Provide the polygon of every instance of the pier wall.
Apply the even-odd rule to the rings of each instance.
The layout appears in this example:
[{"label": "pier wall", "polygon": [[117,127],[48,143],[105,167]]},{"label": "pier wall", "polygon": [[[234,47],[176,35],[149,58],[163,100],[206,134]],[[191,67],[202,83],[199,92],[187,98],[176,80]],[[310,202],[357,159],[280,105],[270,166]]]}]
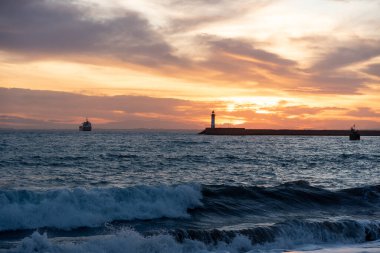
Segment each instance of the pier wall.
[{"label": "pier wall", "polygon": [[[237,136],[246,135],[290,135],[311,136],[349,136],[351,130],[304,130],[282,129],[277,130],[275,129],[256,129],[234,128],[207,128],[198,134],[213,135],[233,135]],[[380,130],[360,130],[359,132],[361,136],[380,136]]]}]

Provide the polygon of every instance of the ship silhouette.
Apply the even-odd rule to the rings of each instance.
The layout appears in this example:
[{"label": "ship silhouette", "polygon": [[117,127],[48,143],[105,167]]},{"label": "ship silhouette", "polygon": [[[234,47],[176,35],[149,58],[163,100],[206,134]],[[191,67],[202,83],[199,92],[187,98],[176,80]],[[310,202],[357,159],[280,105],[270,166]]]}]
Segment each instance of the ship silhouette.
[{"label": "ship silhouette", "polygon": [[79,131],[92,131],[92,126],[91,121],[90,123],[86,117],[86,121],[82,123],[79,127]]}]

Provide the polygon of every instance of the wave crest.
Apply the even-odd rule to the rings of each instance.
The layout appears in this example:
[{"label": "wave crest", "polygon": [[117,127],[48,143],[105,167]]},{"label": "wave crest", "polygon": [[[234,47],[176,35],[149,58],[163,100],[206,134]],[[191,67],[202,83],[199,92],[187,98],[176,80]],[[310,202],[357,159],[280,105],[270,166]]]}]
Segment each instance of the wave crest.
[{"label": "wave crest", "polygon": [[188,217],[187,210],[201,205],[201,187],[196,185],[179,185],[177,186],[139,186],[127,188],[87,189],[80,188],[43,191],[38,192],[25,190],[7,191],[0,191],[0,231],[8,230],[31,229],[42,227],[51,227],[63,229],[68,229],[80,227],[96,227],[110,221],[119,220],[152,219],[165,217],[172,218]]},{"label": "wave crest", "polygon": [[[333,222],[304,222],[292,221],[277,224],[268,227],[254,228],[236,231],[208,230],[178,230],[167,233],[161,233],[145,236],[132,230],[122,230],[113,235],[97,236],[85,239],[81,238],[74,238],[63,240],[48,239],[47,234],[42,234],[35,232],[29,237],[23,239],[19,246],[9,252],[27,253],[36,252],[40,253],[45,252],[94,252],[142,252],[172,253],[183,252],[199,253],[224,252],[239,253],[248,252],[282,252],[297,249],[301,249],[306,245],[316,245],[320,248],[331,243],[349,243],[345,245],[369,241],[367,235],[372,234],[371,240],[378,240],[380,235],[380,224],[375,222],[346,220]],[[374,242],[375,248],[370,251],[366,247],[366,252],[377,252],[380,247],[379,243]],[[328,250],[322,252],[333,252]]]}]

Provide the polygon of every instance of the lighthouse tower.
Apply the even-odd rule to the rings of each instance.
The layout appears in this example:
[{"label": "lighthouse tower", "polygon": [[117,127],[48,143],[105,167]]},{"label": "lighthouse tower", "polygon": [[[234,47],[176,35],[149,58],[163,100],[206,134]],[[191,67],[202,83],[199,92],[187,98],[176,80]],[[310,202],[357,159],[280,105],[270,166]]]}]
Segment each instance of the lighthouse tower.
[{"label": "lighthouse tower", "polygon": [[211,118],[211,128],[215,128],[215,113],[216,112],[212,111]]}]

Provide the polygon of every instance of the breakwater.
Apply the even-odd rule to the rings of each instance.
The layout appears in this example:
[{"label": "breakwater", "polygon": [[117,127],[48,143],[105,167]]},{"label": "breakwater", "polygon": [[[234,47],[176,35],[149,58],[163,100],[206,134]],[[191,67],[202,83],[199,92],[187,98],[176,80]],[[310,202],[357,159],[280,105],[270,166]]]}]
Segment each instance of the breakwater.
[{"label": "breakwater", "polygon": [[[237,136],[244,135],[291,135],[312,136],[349,136],[351,130],[307,130],[285,129],[256,129],[234,128],[206,128],[198,134],[213,135],[233,135]],[[360,130],[360,136],[380,136],[380,130]]]}]

